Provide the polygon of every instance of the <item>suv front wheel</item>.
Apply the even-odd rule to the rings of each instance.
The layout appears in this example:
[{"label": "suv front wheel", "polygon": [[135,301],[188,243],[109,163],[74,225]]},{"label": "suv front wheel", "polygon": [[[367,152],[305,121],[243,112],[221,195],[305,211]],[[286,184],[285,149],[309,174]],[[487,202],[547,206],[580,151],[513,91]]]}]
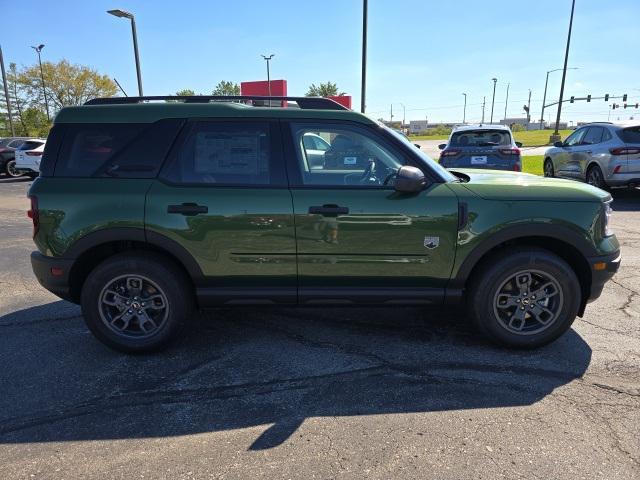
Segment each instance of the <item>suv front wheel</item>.
[{"label": "suv front wheel", "polygon": [[580,283],[575,273],[565,261],[552,253],[542,249],[532,248],[514,248],[489,259],[474,278],[468,301],[469,314],[478,328],[491,339],[503,345],[521,348],[535,348],[552,342],[568,330],[575,319],[579,308],[581,293]]},{"label": "suv front wheel", "polygon": [[83,286],[81,296],[82,311],[87,325],[94,335],[109,347],[126,352],[142,352],[159,350],[176,338],[193,311],[193,292],[188,287],[191,283],[184,273],[170,261],[158,255],[142,252],[119,254],[106,259],[89,274]]}]

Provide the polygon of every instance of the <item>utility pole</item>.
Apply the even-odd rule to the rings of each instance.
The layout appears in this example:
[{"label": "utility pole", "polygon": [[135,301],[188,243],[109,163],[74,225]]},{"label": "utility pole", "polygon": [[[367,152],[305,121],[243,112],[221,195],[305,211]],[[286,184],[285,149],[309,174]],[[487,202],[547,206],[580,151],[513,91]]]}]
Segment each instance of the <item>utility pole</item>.
[{"label": "utility pole", "polygon": [[467,97],[467,93],[462,93],[462,94],[464,97],[463,117],[463,121],[462,124],[464,125],[466,122],[466,113]]},{"label": "utility pole", "polygon": [[363,0],[363,15],[362,38],[362,42],[361,85],[361,113],[365,113],[366,101],[365,102],[366,92],[366,74],[367,52],[367,39],[368,5],[368,0]]},{"label": "utility pole", "polygon": [[1,47],[0,48],[0,64],[3,81],[4,90],[7,109],[8,115],[8,119],[10,127],[11,135],[15,137],[15,133],[13,124],[11,108],[11,104],[8,91],[8,84],[5,69],[3,55]]},{"label": "utility pole", "polygon": [[481,124],[484,124],[485,114],[485,108],[486,100],[486,96],[483,96],[482,111],[482,117]]},{"label": "utility pole", "polygon": [[575,6],[575,0],[572,0],[572,4],[566,48],[562,79],[557,111],[557,115],[556,119],[555,130],[553,134],[550,139],[550,143],[554,144],[553,143],[560,140],[559,129],[559,125],[561,116],[561,112],[564,89],[567,67],[571,35],[573,18]]},{"label": "utility pole", "polygon": [[266,62],[267,73],[268,91],[268,96],[270,97],[272,96],[270,78],[270,61],[274,56],[274,54],[270,54],[269,56],[263,55],[261,55],[262,57]]},{"label": "utility pole", "polygon": [[42,86],[47,117],[48,122],[50,122],[50,116],[48,102],[44,77],[41,59],[41,50],[44,48],[45,44],[41,44],[36,47],[32,46],[32,48],[37,52],[38,58],[41,75]]},{"label": "utility pole", "polygon": [[497,78],[492,78],[493,84],[493,95],[492,100],[491,113],[490,124],[494,123],[493,122],[494,103],[495,99],[495,93],[497,81]]},{"label": "utility pole", "polygon": [[531,94],[532,92],[530,88],[529,91],[528,101],[527,116],[527,123],[530,123],[530,119],[531,117],[530,112]]},{"label": "utility pole", "polygon": [[393,122],[393,104],[391,104],[390,109],[390,124],[394,123]]},{"label": "utility pole", "polygon": [[[504,120],[506,121],[507,116],[507,108],[508,104],[509,92],[510,83],[508,83],[506,91],[505,109],[504,112]],[[506,123],[505,121],[505,125]]]}]

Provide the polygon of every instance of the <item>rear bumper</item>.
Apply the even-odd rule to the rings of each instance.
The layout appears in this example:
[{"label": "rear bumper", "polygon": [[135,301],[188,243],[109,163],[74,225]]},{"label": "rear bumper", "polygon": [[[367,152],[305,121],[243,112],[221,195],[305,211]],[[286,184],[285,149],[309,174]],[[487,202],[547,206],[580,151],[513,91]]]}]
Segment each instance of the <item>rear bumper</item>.
[{"label": "rear bumper", "polygon": [[46,289],[64,300],[73,301],[71,294],[71,289],[69,283],[69,273],[73,264],[73,260],[45,256],[39,252],[35,251],[31,253],[31,262],[33,271],[39,283]]},{"label": "rear bumper", "polygon": [[588,258],[591,269],[592,278],[591,287],[587,301],[587,302],[591,302],[597,299],[601,294],[605,284],[613,277],[620,267],[621,255],[619,251],[609,255],[593,257]]},{"label": "rear bumper", "polygon": [[640,175],[636,172],[632,173],[619,173],[613,174],[606,178],[606,182],[608,186],[615,187],[632,187],[640,186]]}]

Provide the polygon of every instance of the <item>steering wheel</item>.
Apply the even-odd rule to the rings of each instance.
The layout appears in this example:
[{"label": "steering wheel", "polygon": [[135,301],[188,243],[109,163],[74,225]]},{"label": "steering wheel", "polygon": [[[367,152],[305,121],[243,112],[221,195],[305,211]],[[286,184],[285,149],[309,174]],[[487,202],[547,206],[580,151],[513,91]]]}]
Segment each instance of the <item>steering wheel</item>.
[{"label": "steering wheel", "polygon": [[[375,160],[370,160],[368,165],[359,180],[360,184],[379,182],[376,176],[376,164]],[[370,181],[373,180],[374,182]]]}]

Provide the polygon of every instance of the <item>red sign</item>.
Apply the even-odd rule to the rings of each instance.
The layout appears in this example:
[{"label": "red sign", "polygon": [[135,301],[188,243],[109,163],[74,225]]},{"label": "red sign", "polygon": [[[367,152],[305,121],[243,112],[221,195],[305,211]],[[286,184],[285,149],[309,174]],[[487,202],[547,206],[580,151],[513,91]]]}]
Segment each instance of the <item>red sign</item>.
[{"label": "red sign", "polygon": [[335,101],[341,105],[347,107],[345,108],[351,109],[352,107],[352,97],[349,95],[341,95],[339,96],[329,96],[328,98]]},{"label": "red sign", "polygon": [[274,96],[287,96],[287,84],[286,80],[270,80],[271,88],[271,92],[269,92],[269,82],[265,81],[261,81],[241,82],[240,86],[241,90],[241,95],[256,96]]}]

